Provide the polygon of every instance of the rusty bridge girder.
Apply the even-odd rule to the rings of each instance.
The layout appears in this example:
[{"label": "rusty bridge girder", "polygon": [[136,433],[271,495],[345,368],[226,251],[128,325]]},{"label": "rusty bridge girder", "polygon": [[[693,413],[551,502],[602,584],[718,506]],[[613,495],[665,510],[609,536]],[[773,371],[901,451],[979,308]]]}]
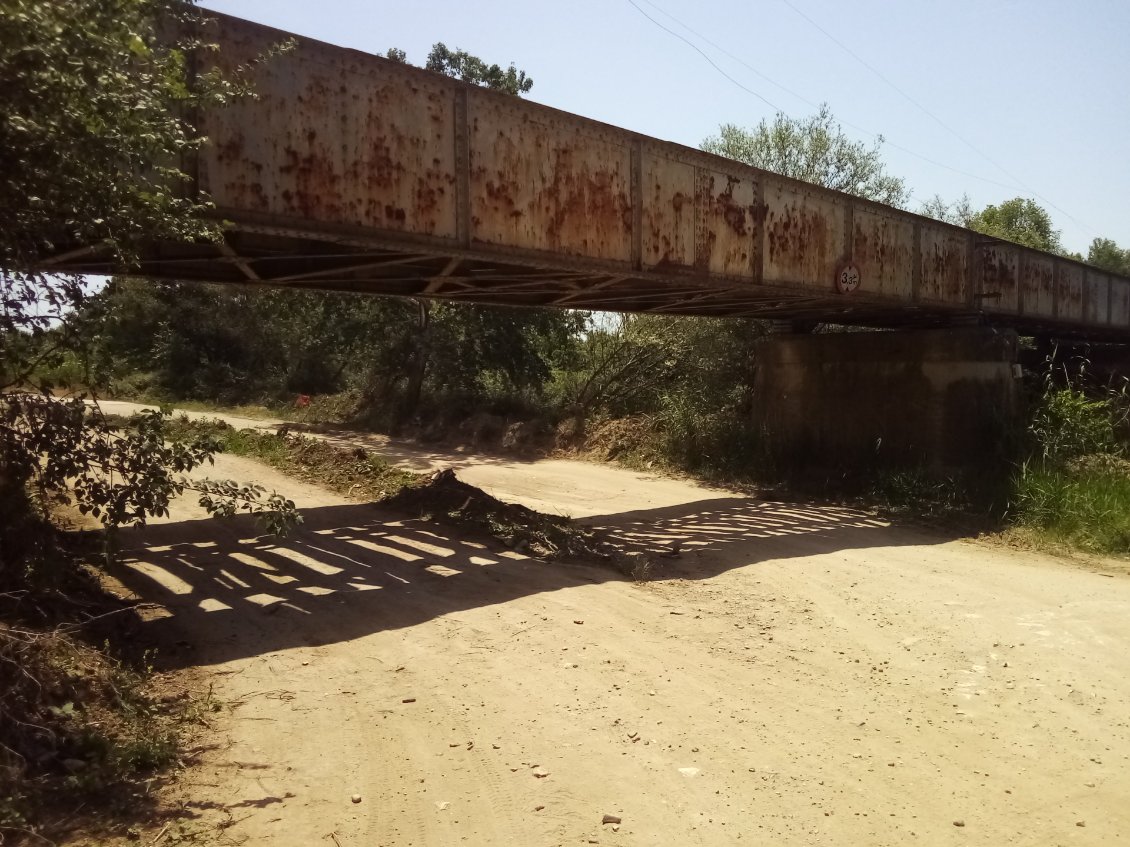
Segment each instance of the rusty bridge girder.
[{"label": "rusty bridge girder", "polygon": [[[297,48],[256,68],[252,81],[258,95],[194,118],[209,141],[184,167],[229,225],[224,245],[153,244],[133,274],[153,278],[297,287],[521,306],[547,306],[688,315],[733,315],[879,326],[935,325],[978,320],[1033,332],[1130,342],[1130,279],[920,216],[467,84],[386,59],[296,36]],[[207,12],[203,35],[221,47],[198,58],[232,71],[291,35],[240,19]],[[91,273],[119,272],[108,258],[92,250],[60,254],[53,266]]]}]

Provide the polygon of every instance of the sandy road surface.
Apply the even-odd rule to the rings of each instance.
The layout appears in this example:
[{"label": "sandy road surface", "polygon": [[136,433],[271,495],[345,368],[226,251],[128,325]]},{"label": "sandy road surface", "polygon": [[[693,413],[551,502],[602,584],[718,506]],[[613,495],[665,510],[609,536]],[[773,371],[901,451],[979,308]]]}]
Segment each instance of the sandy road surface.
[{"label": "sandy road surface", "polygon": [[[1130,582],[1043,558],[941,539],[845,510],[768,503],[585,463],[464,463],[462,478],[490,472],[494,493],[575,512],[640,544],[685,546],[656,582],[632,584],[601,568],[544,564],[418,521],[400,521],[241,460],[222,457],[216,472],[285,489],[306,511],[305,529],[276,545],[245,525],[201,521],[187,504],[170,521],[131,538],[123,582],[166,608],[141,635],[174,644],[166,658],[211,673],[220,697],[237,705],[218,719],[218,741],[178,789],[200,843],[268,845],[712,845],[1104,845],[1130,842]],[[605,813],[623,819],[618,828],[600,823]]]},{"label": "sandy road surface", "polygon": [[[372,433],[343,433],[339,434],[311,434],[334,444],[351,446],[360,445],[379,451],[391,461],[416,472],[453,468],[462,480],[498,497],[549,513],[581,517],[640,509],[678,505],[715,496],[727,496],[727,492],[687,484],[681,481],[655,475],[635,472],[611,466],[565,460],[546,459],[533,462],[438,448],[434,449]],[[236,427],[274,431],[285,422],[280,419],[247,418],[225,414],[176,410],[194,419],[222,419]],[[126,415],[151,407],[122,401],[103,401],[101,405],[105,412]]]}]

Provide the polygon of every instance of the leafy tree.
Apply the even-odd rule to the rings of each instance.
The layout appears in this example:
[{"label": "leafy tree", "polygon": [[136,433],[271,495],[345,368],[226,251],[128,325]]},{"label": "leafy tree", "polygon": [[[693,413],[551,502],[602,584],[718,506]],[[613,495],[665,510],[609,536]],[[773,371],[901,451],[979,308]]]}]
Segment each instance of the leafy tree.
[{"label": "leafy tree", "polygon": [[397,426],[420,412],[423,399],[430,399],[431,413],[437,405],[447,406],[448,413],[477,402],[539,397],[550,377],[554,360],[566,354],[586,321],[583,313],[553,310],[492,308],[417,301],[414,314],[407,303],[392,301],[385,315],[387,329],[365,355],[373,364],[364,386],[364,415],[378,423]]},{"label": "leafy tree", "polygon": [[1120,248],[1113,240],[1104,238],[1096,238],[1091,243],[1086,261],[1092,265],[1110,271],[1130,276],[1130,248],[1126,249]]},{"label": "leafy tree", "polygon": [[90,358],[99,374],[117,381],[120,388],[124,379],[145,390],[134,374],[146,374],[153,379],[147,388],[158,395],[235,403],[341,390],[355,360],[364,359],[393,329],[390,309],[403,321],[398,304],[372,297],[186,283],[158,284],[140,280],[114,279],[86,305],[82,313],[91,327]]},{"label": "leafy tree", "polygon": [[[213,444],[162,446],[160,415],[141,418],[134,433],[120,433],[80,398],[59,400],[38,373],[83,342],[75,311],[88,300],[88,286],[77,276],[48,274],[40,269],[42,259],[62,249],[106,248],[127,265],[146,240],[211,240],[220,237],[219,228],[200,217],[208,202],[187,192],[188,180],[173,164],[203,141],[180,116],[197,107],[222,104],[245,90],[239,82],[207,74],[190,80],[185,52],[195,44],[164,45],[156,34],[164,22],[191,14],[192,4],[178,0],[75,0],[69,4],[4,0],[0,24],[0,210],[0,569],[17,561],[27,552],[27,529],[34,520],[24,492],[32,481],[46,497],[68,497],[111,527],[165,512],[169,499],[191,484],[183,474],[211,458]],[[261,492],[192,482],[223,511],[235,506],[227,491],[255,509]],[[294,517],[293,504],[276,499],[261,505],[284,518]]]},{"label": "leafy tree", "polygon": [[5,269],[26,268],[55,246],[109,243],[124,253],[145,238],[188,240],[217,238],[217,230],[194,213],[206,207],[200,198],[185,198],[167,189],[184,177],[170,164],[200,143],[178,115],[178,108],[200,100],[200,91],[190,91],[186,83],[184,52],[155,45],[154,24],[160,15],[184,15],[184,4],[168,0],[79,0],[67,4],[6,0],[0,22],[0,86],[6,102],[0,116],[0,225],[3,232],[2,258]]},{"label": "leafy tree", "polygon": [[723,123],[717,135],[706,139],[701,145],[703,150],[784,175],[898,207],[904,207],[909,199],[909,191],[904,181],[887,173],[880,154],[882,137],[871,148],[847,137],[827,106],[823,105],[816,114],[804,119],[792,119],[780,113],[770,122],[763,119],[753,130]]},{"label": "leafy tree", "polygon": [[506,70],[497,64],[488,64],[478,57],[459,49],[451,50],[441,42],[434,44],[428,55],[425,65],[426,70],[433,71],[477,85],[501,91],[517,96],[530,92],[534,81],[523,71],[517,69],[512,62]]},{"label": "leafy tree", "polygon": [[659,395],[670,380],[679,353],[666,337],[662,323],[650,317],[635,315],[607,316],[602,325],[590,327],[579,349],[579,360],[576,365],[558,375],[556,391],[565,408],[575,418],[577,435],[583,431],[586,418],[595,411],[618,416],[655,408]]},{"label": "leafy tree", "polygon": [[[460,49],[451,50],[443,42],[436,42],[429,52],[424,67],[428,70],[477,85],[519,96],[529,92],[534,81],[512,63],[505,70],[498,64],[488,64],[480,58]],[[385,57],[399,63],[408,64],[406,51],[399,48],[389,48]]]},{"label": "leafy tree", "polygon": [[1054,229],[1049,213],[1031,199],[1017,197],[997,205],[990,205],[970,216],[965,225],[981,233],[1037,249],[1060,254],[1064,253],[1059,231]]},{"label": "leafy tree", "polygon": [[975,215],[968,195],[963,195],[961,199],[952,204],[948,203],[939,195],[935,195],[932,199],[922,204],[919,214],[949,223],[961,226],[968,226],[969,222]]}]

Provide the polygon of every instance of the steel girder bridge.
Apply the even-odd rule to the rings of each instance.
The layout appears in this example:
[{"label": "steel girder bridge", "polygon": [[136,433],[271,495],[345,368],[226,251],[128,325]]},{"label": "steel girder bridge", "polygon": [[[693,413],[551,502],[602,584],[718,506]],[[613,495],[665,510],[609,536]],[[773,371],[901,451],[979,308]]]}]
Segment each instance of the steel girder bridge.
[{"label": "steel girder bridge", "polygon": [[[252,81],[258,96],[192,118],[209,143],[184,164],[196,190],[208,193],[227,226],[223,244],[151,244],[133,274],[150,278],[251,284],[442,299],[458,302],[830,322],[885,327],[987,323],[1030,333],[1130,342],[1130,279],[971,231],[467,84],[386,59],[296,36],[297,48],[258,67]],[[206,12],[200,34],[221,48],[198,59],[232,71],[291,35],[239,19]],[[98,248],[63,252],[50,261],[52,267],[96,274],[121,272]]]}]

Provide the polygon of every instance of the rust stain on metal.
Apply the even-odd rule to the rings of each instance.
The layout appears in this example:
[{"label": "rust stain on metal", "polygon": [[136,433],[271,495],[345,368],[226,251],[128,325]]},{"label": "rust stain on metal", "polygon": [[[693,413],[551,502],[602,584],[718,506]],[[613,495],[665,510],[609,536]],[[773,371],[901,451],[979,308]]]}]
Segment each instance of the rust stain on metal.
[{"label": "rust stain on metal", "polygon": [[691,268],[694,260],[695,240],[695,169],[693,165],[658,156],[645,154],[642,167],[642,261],[645,267],[677,270]]},{"label": "rust stain on metal", "polygon": [[1100,271],[1088,269],[1085,273],[1084,283],[1086,290],[1084,297],[1084,321],[1093,324],[1104,324],[1108,322],[1109,314],[1109,291],[1110,279],[1109,275]]},{"label": "rust stain on metal", "polygon": [[764,263],[764,278],[766,282],[787,283],[807,288],[828,290],[833,289],[836,271],[843,258],[843,203],[835,199],[819,197],[782,183],[767,183],[765,190],[765,230],[766,252]]},{"label": "rust stain on metal", "polygon": [[852,260],[860,271],[860,291],[910,300],[914,258],[914,226],[912,221],[860,207],[855,210],[853,218]]},{"label": "rust stain on metal", "polygon": [[[454,230],[454,153],[445,142],[452,136],[451,89],[442,79],[423,82],[393,65],[375,60],[341,62],[339,49],[304,42],[297,52],[301,61],[278,60],[257,67],[253,81],[257,95],[206,115],[203,129],[214,142],[201,153],[202,184],[219,206],[310,220],[424,234],[446,235]],[[224,33],[224,47],[214,58],[226,71],[251,60],[275,41],[275,33],[250,27]]]},{"label": "rust stain on metal", "polygon": [[1112,276],[1110,280],[1111,290],[1109,323],[1118,326],[1130,326],[1130,281]]},{"label": "rust stain on metal", "polygon": [[965,304],[967,289],[967,234],[947,228],[924,225],[922,229],[920,298],[924,301],[955,305]]},{"label": "rust stain on metal", "polygon": [[1020,269],[1019,284],[1025,314],[1049,318],[1054,315],[1054,299],[1055,261],[1049,258],[1029,251],[1025,255]]},{"label": "rust stain on metal", "polygon": [[539,122],[521,118],[519,107],[493,97],[470,102],[471,205],[474,241],[604,259],[628,261],[631,249],[630,154],[627,147],[581,131],[574,125]]},{"label": "rust stain on metal", "polygon": [[1057,318],[1077,323],[1083,319],[1083,269],[1075,265],[1063,264],[1060,269]]},{"label": "rust stain on metal", "polygon": [[1018,307],[1018,281],[1019,261],[1018,248],[1008,244],[990,244],[981,246],[981,275],[979,292],[983,301],[979,305],[987,311],[1016,312]]},{"label": "rust stain on metal", "polygon": [[754,204],[756,187],[752,181],[723,173],[699,168],[696,172],[695,202],[697,223],[696,230],[695,267],[699,272],[749,279],[753,277],[755,270],[753,261],[755,244],[752,223],[756,216]]}]

